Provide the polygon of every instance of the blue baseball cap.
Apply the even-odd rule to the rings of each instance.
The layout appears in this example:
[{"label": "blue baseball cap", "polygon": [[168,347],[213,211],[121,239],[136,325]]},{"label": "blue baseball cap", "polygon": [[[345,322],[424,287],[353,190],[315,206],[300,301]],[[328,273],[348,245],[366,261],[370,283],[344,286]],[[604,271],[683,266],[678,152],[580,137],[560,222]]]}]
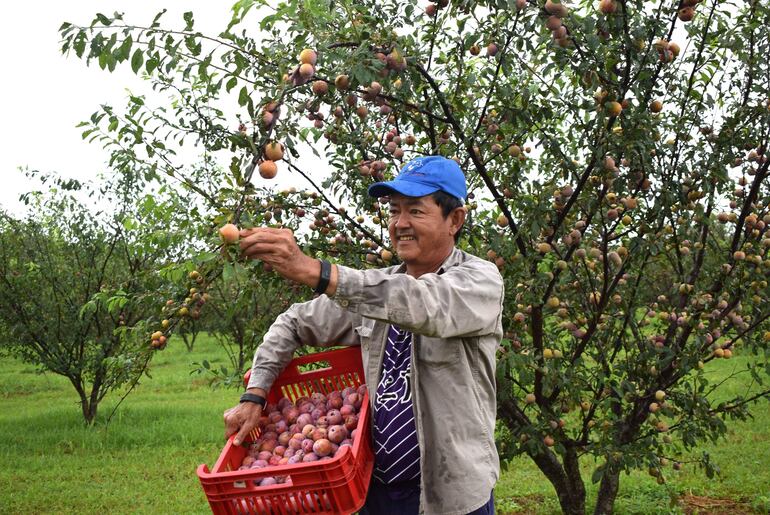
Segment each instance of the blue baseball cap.
[{"label": "blue baseball cap", "polygon": [[398,176],[393,180],[374,183],[368,189],[368,194],[373,197],[380,197],[398,193],[405,196],[414,197],[420,197],[431,194],[439,190],[458,198],[463,202],[467,195],[465,177],[459,165],[453,160],[440,156],[427,156],[413,159],[403,166]]}]

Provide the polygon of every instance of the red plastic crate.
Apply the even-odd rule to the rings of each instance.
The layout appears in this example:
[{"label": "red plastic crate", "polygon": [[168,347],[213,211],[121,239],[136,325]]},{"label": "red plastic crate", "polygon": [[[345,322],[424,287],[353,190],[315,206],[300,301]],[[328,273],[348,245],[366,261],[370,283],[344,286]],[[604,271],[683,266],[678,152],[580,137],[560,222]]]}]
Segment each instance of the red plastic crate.
[{"label": "red plastic crate", "polygon": [[[247,452],[247,447],[232,445],[234,435],[229,439],[211,471],[205,464],[198,466],[197,474],[214,514],[349,514],[358,511],[364,505],[374,463],[369,422],[370,416],[368,394],[366,392],[359,415],[356,439],[352,447],[343,447],[344,451],[332,459],[306,463],[270,467],[262,469],[238,470]],[[351,386],[357,387],[365,381],[360,350],[357,346],[294,358],[278,377],[268,395],[268,403],[276,403],[284,396],[292,400],[318,392],[325,393]],[[254,485],[254,481],[270,476],[289,476],[285,483],[262,487]],[[298,366],[327,361],[328,367],[301,373]],[[259,430],[254,430],[246,441],[255,441],[259,435]]]}]

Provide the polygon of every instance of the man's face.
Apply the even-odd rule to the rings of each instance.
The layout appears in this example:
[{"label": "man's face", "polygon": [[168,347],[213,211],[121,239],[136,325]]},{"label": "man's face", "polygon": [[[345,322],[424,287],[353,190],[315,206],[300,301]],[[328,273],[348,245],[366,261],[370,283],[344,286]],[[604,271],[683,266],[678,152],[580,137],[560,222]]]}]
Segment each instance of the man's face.
[{"label": "man's face", "polygon": [[401,260],[409,266],[422,265],[428,266],[437,265],[444,259],[449,251],[454,245],[454,234],[459,228],[456,221],[457,216],[451,216],[444,218],[440,207],[430,195],[421,197],[408,197],[397,194],[390,196],[389,213],[389,234],[394,247]]}]

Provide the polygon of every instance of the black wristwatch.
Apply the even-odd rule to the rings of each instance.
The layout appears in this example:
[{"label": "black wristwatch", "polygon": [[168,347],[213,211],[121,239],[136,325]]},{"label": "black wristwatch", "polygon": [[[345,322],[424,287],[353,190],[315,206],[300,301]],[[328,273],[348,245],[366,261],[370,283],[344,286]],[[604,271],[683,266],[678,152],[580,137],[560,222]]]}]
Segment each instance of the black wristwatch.
[{"label": "black wristwatch", "polygon": [[265,398],[259,395],[247,392],[240,397],[240,403],[247,402],[251,402],[260,405],[264,409],[266,405],[267,401]]},{"label": "black wristwatch", "polygon": [[321,268],[319,281],[314,291],[318,295],[324,294],[329,285],[331,277],[331,264],[326,260],[320,259]]}]

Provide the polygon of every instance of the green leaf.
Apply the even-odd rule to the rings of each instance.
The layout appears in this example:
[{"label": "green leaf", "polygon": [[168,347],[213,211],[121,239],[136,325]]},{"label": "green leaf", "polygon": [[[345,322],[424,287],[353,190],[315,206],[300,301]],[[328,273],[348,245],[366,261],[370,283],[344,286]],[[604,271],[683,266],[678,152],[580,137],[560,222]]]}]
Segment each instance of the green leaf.
[{"label": "green leaf", "polygon": [[148,74],[152,74],[154,70],[158,67],[159,63],[159,62],[155,57],[151,57],[146,63],[145,68]]},{"label": "green leaf", "polygon": [[245,106],[249,101],[249,95],[246,86],[243,86],[240,91],[239,94],[238,102],[240,106]]},{"label": "green leaf", "polygon": [[192,29],[194,25],[193,12],[189,11],[183,14],[183,19],[185,20],[186,24],[185,29],[183,30],[187,31],[192,30]]},{"label": "green leaf", "polygon": [[97,13],[94,21],[92,24],[93,27],[95,25],[97,21],[103,25],[106,26],[110,26],[111,24],[111,20],[107,17],[101,13]]},{"label": "green leaf", "polygon": [[134,73],[138,73],[143,64],[144,60],[143,53],[140,49],[136,49],[134,53],[131,60],[131,67]]}]

